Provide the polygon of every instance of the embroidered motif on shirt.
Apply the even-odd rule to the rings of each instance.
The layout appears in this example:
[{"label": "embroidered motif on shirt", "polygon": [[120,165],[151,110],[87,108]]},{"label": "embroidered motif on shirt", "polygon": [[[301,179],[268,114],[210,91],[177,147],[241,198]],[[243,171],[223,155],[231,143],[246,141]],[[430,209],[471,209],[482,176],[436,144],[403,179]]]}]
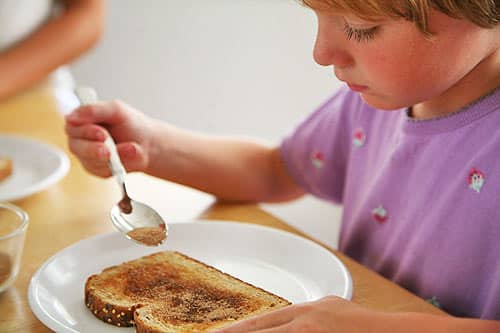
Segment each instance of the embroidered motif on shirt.
[{"label": "embroidered motif on shirt", "polygon": [[467,182],[469,186],[469,188],[479,193],[485,181],[485,177],[483,173],[479,170],[475,168],[472,168],[469,173],[467,180]]},{"label": "embroidered motif on shirt", "polygon": [[438,303],[437,298],[436,296],[432,296],[432,297],[426,300],[426,302],[427,302],[434,306],[438,308],[441,308],[441,306],[439,302]]},{"label": "embroidered motif on shirt", "polygon": [[386,222],[388,218],[388,216],[387,212],[381,205],[376,208],[372,210],[372,216],[375,221],[381,224]]},{"label": "embroidered motif on shirt", "polygon": [[366,136],[362,128],[358,128],[354,131],[353,138],[353,144],[354,146],[359,148],[359,147],[363,146],[366,140]]},{"label": "embroidered motif on shirt", "polygon": [[323,153],[319,151],[316,151],[311,154],[311,161],[314,167],[315,167],[318,169],[322,168],[324,166],[325,160],[324,155]]}]

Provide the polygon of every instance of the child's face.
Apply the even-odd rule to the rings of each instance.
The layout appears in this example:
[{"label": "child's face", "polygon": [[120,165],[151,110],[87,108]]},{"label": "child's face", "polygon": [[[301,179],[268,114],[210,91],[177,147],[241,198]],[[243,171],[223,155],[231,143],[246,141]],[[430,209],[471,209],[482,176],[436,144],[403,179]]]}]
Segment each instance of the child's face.
[{"label": "child's face", "polygon": [[315,61],[322,65],[333,65],[336,77],[350,85],[352,89],[360,91],[364,100],[376,108],[391,109],[411,106],[422,102],[431,101],[441,96],[462,79],[485,57],[498,47],[498,42],[491,39],[493,34],[464,20],[456,20],[436,11],[432,11],[429,18],[429,24],[433,37],[427,37],[411,22],[402,19],[398,20],[389,19],[373,23],[351,16],[342,16],[330,11],[316,10],[318,21],[318,32],[314,52]]}]

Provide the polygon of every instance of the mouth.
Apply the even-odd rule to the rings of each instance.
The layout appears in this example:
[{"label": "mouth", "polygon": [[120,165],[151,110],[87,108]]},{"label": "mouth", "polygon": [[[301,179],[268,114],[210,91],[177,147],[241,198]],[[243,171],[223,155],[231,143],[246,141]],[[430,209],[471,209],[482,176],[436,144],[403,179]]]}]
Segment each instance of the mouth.
[{"label": "mouth", "polygon": [[357,92],[361,92],[366,90],[369,88],[366,86],[354,84],[347,82],[346,83],[350,89]]},{"label": "mouth", "polygon": [[368,89],[368,86],[361,85],[350,82],[343,77],[342,73],[335,68],[334,69],[334,73],[338,80],[339,80],[347,84],[348,87],[352,90],[357,92],[361,92],[364,91]]}]

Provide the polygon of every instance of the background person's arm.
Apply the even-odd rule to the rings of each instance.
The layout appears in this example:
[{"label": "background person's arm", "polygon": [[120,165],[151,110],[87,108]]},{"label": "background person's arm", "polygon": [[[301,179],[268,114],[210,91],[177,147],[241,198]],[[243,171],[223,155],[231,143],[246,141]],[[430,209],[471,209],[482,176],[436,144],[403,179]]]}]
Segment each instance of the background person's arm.
[{"label": "background person's arm", "polygon": [[63,0],[64,7],[59,15],[51,19],[28,37],[10,48],[0,53],[0,100],[5,99],[21,91],[30,87],[46,77],[50,73],[57,68],[72,61],[95,44],[102,34],[104,23],[104,4],[102,0]]}]

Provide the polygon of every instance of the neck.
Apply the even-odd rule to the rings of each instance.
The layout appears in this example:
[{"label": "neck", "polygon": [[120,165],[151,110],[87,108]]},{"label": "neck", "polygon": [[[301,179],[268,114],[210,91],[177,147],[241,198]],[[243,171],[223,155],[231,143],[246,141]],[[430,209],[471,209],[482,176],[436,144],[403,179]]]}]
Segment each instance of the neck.
[{"label": "neck", "polygon": [[462,108],[494,90],[500,86],[500,50],[497,50],[483,60],[470,72],[462,79],[442,94],[437,97],[427,101],[414,105],[411,110],[412,117],[419,119],[428,119],[433,118],[454,112]]}]

